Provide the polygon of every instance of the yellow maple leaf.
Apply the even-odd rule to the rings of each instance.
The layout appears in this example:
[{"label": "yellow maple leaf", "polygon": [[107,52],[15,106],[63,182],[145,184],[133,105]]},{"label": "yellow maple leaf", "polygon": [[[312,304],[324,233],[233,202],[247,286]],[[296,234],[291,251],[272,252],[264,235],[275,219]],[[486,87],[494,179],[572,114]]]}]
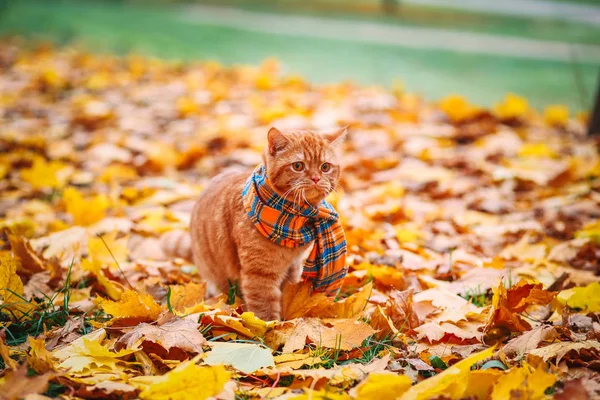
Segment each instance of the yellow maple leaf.
[{"label": "yellow maple leaf", "polygon": [[260,337],[264,337],[265,333],[275,325],[277,321],[265,321],[255,316],[255,314],[251,312],[244,312],[240,316],[245,326],[255,335]]},{"label": "yellow maple leaf", "polygon": [[363,400],[395,399],[405,392],[406,390],[412,386],[412,381],[408,376],[395,374],[391,372],[370,373],[367,378],[356,387],[356,397]]},{"label": "yellow maple leaf", "polygon": [[468,384],[462,396],[464,398],[469,398],[486,399],[489,397],[490,393],[499,377],[503,374],[503,371],[490,368],[485,370],[475,370],[470,372],[468,376]]},{"label": "yellow maple leaf", "polygon": [[59,162],[47,162],[41,158],[36,158],[33,163],[32,168],[21,170],[21,179],[31,185],[35,189],[56,189],[61,188],[65,185],[66,181],[65,177],[60,176],[59,172],[65,168],[65,165]]},{"label": "yellow maple leaf", "polygon": [[504,120],[517,119],[524,118],[527,114],[529,110],[529,106],[528,102],[525,98],[512,93],[507,93],[502,103],[496,104],[494,108],[495,113],[500,119]]},{"label": "yellow maple leaf", "polygon": [[83,270],[91,272],[96,278],[98,282],[98,284],[102,286],[106,292],[107,295],[113,300],[119,300],[124,290],[123,286],[119,283],[112,280],[108,278],[102,269],[102,264],[101,264],[90,259],[84,259],[81,264]]},{"label": "yellow maple leaf", "polygon": [[67,211],[73,218],[74,225],[80,225],[87,226],[99,221],[105,217],[105,213],[109,205],[109,200],[105,195],[101,194],[92,197],[88,199],[84,199],[83,195],[79,191],[71,187],[69,187],[64,190],[63,197]]},{"label": "yellow maple leaf", "polygon": [[23,284],[20,278],[16,273],[18,266],[17,261],[8,254],[4,254],[0,256],[0,297],[2,301],[1,311],[19,318],[27,314],[36,307],[22,297],[24,292]]},{"label": "yellow maple leaf", "polygon": [[128,251],[127,243],[129,238],[125,236],[117,238],[117,231],[103,235],[100,237],[93,237],[88,240],[88,254],[91,259],[100,263],[104,266],[109,265],[116,267],[116,263],[120,264],[127,261]]},{"label": "yellow maple leaf", "polygon": [[569,110],[567,106],[561,105],[550,105],[545,108],[544,113],[544,119],[547,124],[553,126],[564,127],[568,123],[569,117]]},{"label": "yellow maple leaf", "polygon": [[411,387],[398,399],[402,400],[425,400],[437,396],[441,393],[453,399],[463,398],[469,386],[469,375],[471,366],[478,362],[491,357],[494,352],[494,348],[490,348],[473,355],[453,365],[434,377],[429,378]]},{"label": "yellow maple leaf", "polygon": [[151,295],[138,293],[132,290],[125,290],[121,296],[120,300],[117,302],[104,299],[100,301],[99,305],[105,313],[112,315],[114,319],[124,319],[129,318],[146,321],[154,321],[162,311],[162,307],[155,302]]},{"label": "yellow maple leaf", "polygon": [[6,367],[13,370],[17,369],[19,365],[17,361],[10,357],[10,347],[6,345],[5,341],[1,336],[0,339],[0,358],[2,358]]},{"label": "yellow maple leaf", "polygon": [[470,119],[476,116],[480,112],[479,108],[469,103],[464,97],[457,95],[449,95],[440,101],[439,104],[440,109],[445,113],[452,122],[462,122]]},{"label": "yellow maple leaf", "polygon": [[45,346],[45,342],[43,338],[36,339],[32,337],[29,337],[29,341],[30,347],[27,358],[28,363],[38,374],[42,374],[51,370],[54,368],[54,357],[51,352],[48,351]]},{"label": "yellow maple leaf", "polygon": [[568,306],[571,308],[575,308],[580,309],[586,312],[600,312],[600,282],[594,282],[584,287],[577,287],[561,291],[557,296],[557,300],[563,304]]},{"label": "yellow maple leaf", "polygon": [[557,376],[548,372],[544,363],[540,363],[537,368],[527,363],[523,363],[523,367],[516,367],[511,369],[498,378],[494,385],[491,397],[492,400],[509,400],[515,398],[524,398],[532,400],[536,400],[545,398],[545,390],[556,382]]},{"label": "yellow maple leaf", "polygon": [[92,369],[96,370],[101,369],[113,371],[124,365],[125,361],[119,359],[137,351],[139,349],[123,349],[118,352],[113,352],[101,344],[100,340],[90,340],[84,337],[81,344],[70,348],[69,351],[62,351],[60,357],[62,360],[58,367],[71,373],[80,373]]},{"label": "yellow maple leaf", "polygon": [[118,268],[120,264],[126,261],[128,252],[127,243],[128,237],[117,239],[117,233],[113,232],[102,237],[98,237],[90,238],[88,242],[88,257],[81,262],[82,269],[95,275],[98,282],[105,290],[107,295],[114,300],[119,300],[124,290],[123,286],[119,283],[110,279],[102,269],[106,267]]},{"label": "yellow maple leaf", "polygon": [[212,366],[198,366],[192,360],[182,363],[174,369],[166,374],[155,379],[153,383],[143,390],[140,394],[140,399],[165,400],[203,400],[221,393],[224,389],[226,383],[232,378],[232,373],[226,370],[224,366],[220,365]]},{"label": "yellow maple leaf", "polygon": [[170,303],[176,314],[181,315],[191,314],[197,312],[201,312],[206,310],[204,303],[206,288],[206,284],[200,284],[191,282],[185,285],[171,285]]}]

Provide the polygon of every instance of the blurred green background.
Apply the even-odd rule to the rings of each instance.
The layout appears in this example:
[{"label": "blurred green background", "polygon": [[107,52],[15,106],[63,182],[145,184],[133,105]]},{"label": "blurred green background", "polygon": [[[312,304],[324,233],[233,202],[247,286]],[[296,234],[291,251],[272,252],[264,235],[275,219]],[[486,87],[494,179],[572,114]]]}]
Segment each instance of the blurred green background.
[{"label": "blurred green background", "polygon": [[20,35],[51,40],[59,44],[76,43],[92,51],[124,53],[134,52],[172,59],[215,59],[227,64],[242,63],[256,64],[268,57],[280,58],[286,73],[299,73],[314,82],[335,82],[350,80],[366,84],[390,85],[394,80],[401,80],[407,89],[433,99],[458,92],[477,104],[490,105],[500,100],[506,92],[513,92],[527,97],[535,107],[559,103],[569,105],[574,111],[591,108],[600,72],[600,0],[461,0],[283,0],[261,1],[239,0],[204,1],[46,0],[0,0],[0,35]]}]

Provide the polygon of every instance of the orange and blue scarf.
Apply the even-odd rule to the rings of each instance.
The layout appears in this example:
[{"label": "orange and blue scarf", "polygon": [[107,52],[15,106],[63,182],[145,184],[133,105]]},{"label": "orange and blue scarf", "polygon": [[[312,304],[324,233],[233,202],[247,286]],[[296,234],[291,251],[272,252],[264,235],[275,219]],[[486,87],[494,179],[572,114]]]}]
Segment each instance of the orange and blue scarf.
[{"label": "orange and blue scarf", "polygon": [[314,241],[314,245],[304,266],[302,278],[312,283],[314,291],[324,292],[328,295],[335,295],[341,286],[347,272],[346,259],[346,244],[345,235],[337,214],[334,208],[323,200],[316,207],[307,203],[298,205],[287,200],[274,191],[268,180],[265,167],[260,164],[246,183],[242,193],[244,206],[251,220],[261,234],[271,241],[279,245],[290,248],[302,246]]}]

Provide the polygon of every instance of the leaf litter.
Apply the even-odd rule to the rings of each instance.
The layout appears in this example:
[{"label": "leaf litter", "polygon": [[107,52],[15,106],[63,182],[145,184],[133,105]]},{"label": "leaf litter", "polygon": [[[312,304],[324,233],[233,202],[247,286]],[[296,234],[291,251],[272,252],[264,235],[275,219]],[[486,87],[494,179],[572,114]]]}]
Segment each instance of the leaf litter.
[{"label": "leaf litter", "polygon": [[[600,397],[600,355],[598,315],[600,300],[600,159],[598,143],[584,136],[587,117],[555,104],[539,113],[517,94],[509,94],[489,110],[454,94],[434,103],[394,86],[392,90],[346,83],[316,86],[295,75],[283,75],[276,59],[257,66],[225,67],[214,61],[183,64],[130,55],[122,58],[7,40],[0,42],[0,357],[0,398],[254,399],[258,398],[317,399],[541,398]],[[187,260],[166,258],[158,245],[163,234],[186,229],[194,201],[210,177],[227,168],[252,167],[258,163],[268,127],[273,125],[283,129],[351,126],[343,151],[344,171],[340,187],[330,198],[342,218],[348,241],[350,272],[336,300],[312,293],[306,284],[289,285],[284,292],[282,321],[263,321],[246,310],[234,284],[230,292],[207,298],[207,284]]]}]

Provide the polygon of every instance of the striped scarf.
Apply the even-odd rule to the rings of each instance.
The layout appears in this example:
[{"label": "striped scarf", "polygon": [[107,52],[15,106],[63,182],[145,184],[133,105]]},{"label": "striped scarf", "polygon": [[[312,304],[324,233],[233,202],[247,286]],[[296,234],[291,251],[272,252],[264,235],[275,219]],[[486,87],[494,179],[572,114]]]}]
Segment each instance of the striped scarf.
[{"label": "striped scarf", "polygon": [[314,245],[304,266],[302,277],[313,284],[313,291],[324,292],[328,295],[336,295],[347,272],[346,259],[346,244],[344,232],[335,209],[324,200],[316,207],[306,203],[302,205],[295,204],[276,193],[270,185],[264,165],[259,165],[247,181],[242,193],[244,206],[251,220],[261,234],[271,241],[285,247],[295,248],[314,241]]}]

